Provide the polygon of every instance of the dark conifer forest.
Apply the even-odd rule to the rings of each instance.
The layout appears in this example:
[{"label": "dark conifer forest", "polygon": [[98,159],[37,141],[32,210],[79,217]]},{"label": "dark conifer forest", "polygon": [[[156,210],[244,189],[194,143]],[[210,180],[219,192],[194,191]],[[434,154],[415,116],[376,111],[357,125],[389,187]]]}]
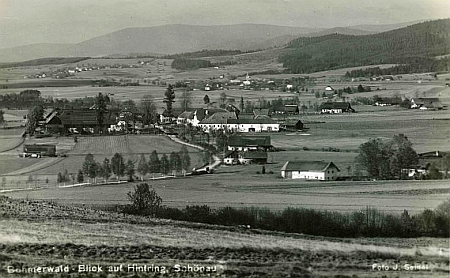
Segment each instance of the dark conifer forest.
[{"label": "dark conifer forest", "polygon": [[450,67],[450,58],[441,56],[450,54],[450,19],[442,19],[417,24],[391,31],[377,34],[359,36],[334,34],[318,37],[302,37],[290,42],[287,47],[288,51],[278,57],[285,68],[292,73],[307,73],[340,68],[384,64],[395,64],[402,65],[401,73],[448,71]]}]

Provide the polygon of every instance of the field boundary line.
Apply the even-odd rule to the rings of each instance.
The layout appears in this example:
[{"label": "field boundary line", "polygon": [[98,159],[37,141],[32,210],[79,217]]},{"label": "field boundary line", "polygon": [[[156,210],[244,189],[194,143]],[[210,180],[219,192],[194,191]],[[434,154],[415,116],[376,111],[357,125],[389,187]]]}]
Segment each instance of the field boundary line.
[{"label": "field boundary line", "polygon": [[1,153],[3,153],[11,151],[19,147],[24,143],[25,139],[26,138],[21,137],[23,138],[21,139],[20,143],[15,146],[0,152]]},{"label": "field boundary line", "polygon": [[[54,165],[64,160],[66,158],[62,157],[60,157],[46,164],[41,167],[33,167],[34,166],[37,164],[39,164],[39,162],[36,163],[31,165],[28,167],[24,168],[14,171],[0,175],[1,176],[18,176],[31,173],[45,169]],[[32,166],[34,169],[28,169],[27,171],[27,168],[31,168]]]}]

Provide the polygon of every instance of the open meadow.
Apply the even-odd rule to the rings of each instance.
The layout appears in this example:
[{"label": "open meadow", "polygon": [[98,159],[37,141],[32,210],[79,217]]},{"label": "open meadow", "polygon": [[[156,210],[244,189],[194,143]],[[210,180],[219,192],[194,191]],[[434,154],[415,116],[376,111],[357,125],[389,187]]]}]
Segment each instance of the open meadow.
[{"label": "open meadow", "polygon": [[[326,277],[338,275],[342,277],[395,277],[405,274],[409,277],[448,277],[449,252],[448,239],[430,238],[406,239],[378,238],[362,238],[348,239],[319,237],[216,225],[198,224],[103,212],[85,208],[60,206],[52,203],[12,200],[0,196],[0,275],[5,276],[10,271],[39,266],[61,266],[66,268],[68,273],[56,274],[56,277],[86,277],[80,265],[100,267],[97,271],[97,276],[120,277],[157,277],[161,275],[181,277]],[[381,271],[376,268],[382,265],[389,265],[389,271]],[[424,266],[424,269],[409,270],[413,265]],[[184,272],[189,265],[198,271]],[[22,273],[22,275],[33,275],[33,273]],[[143,270],[144,265],[148,266],[147,270]]]},{"label": "open meadow", "polygon": [[[251,165],[240,170],[229,167],[221,167],[218,173],[211,175],[173,178],[165,180],[147,180],[161,197],[165,206],[183,208],[188,205],[207,205],[214,208],[230,206],[235,207],[251,207],[268,208],[272,210],[279,211],[289,207],[303,207],[333,211],[360,211],[369,207],[388,212],[401,213],[406,209],[412,214],[421,212],[425,209],[434,209],[441,203],[450,198],[450,187],[446,181],[403,181],[337,182],[299,181],[286,180],[279,178],[277,174],[257,174],[261,166]],[[85,204],[90,206],[124,204],[128,203],[127,193],[133,190],[134,183],[60,188],[53,187],[30,191],[6,192],[2,194],[16,198],[27,198],[41,200],[49,200],[64,204]]]}]

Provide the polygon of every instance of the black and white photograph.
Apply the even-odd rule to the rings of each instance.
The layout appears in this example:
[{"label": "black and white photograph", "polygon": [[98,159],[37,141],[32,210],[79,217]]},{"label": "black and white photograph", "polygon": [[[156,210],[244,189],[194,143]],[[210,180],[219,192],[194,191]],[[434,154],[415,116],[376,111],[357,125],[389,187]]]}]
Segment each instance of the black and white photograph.
[{"label": "black and white photograph", "polygon": [[450,277],[450,0],[221,0],[59,0],[0,0],[0,277],[220,277],[399,278]]}]

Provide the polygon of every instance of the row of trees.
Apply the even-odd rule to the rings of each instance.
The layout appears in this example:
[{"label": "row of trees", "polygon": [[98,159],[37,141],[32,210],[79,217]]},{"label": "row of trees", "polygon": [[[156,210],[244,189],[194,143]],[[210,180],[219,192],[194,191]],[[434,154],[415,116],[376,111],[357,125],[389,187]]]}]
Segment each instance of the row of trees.
[{"label": "row of trees", "polygon": [[22,91],[18,94],[15,93],[5,94],[0,95],[0,107],[22,109],[31,107],[37,104],[37,103],[41,103],[45,101],[41,97],[41,92],[37,90],[25,90],[23,91]]},{"label": "row of trees", "polygon": [[131,204],[122,211],[127,213],[149,215],[177,220],[223,225],[240,226],[293,233],[302,233],[320,236],[347,237],[358,237],[362,236],[375,237],[416,237],[423,236],[446,237],[450,236],[450,200],[441,204],[434,210],[427,209],[421,213],[411,216],[406,210],[401,214],[394,214],[384,213],[368,207],[364,210],[350,213],[342,213],[303,208],[287,208],[280,212],[275,212],[262,208],[236,208],[228,207],[213,209],[205,205],[188,206],[184,209],[172,208],[162,206],[162,200],[155,191],[146,182],[136,186],[133,192],[129,192],[127,196]]},{"label": "row of trees", "polygon": [[[118,180],[125,175],[129,181],[135,180],[134,179],[136,171],[138,172],[142,181],[147,174],[151,174],[162,173],[164,176],[171,172],[174,174],[181,171],[184,172],[188,171],[191,164],[191,159],[187,147],[183,146],[179,152],[171,152],[170,155],[164,154],[160,158],[156,150],[151,153],[148,161],[143,153],[140,157],[136,168],[136,162],[129,158],[126,162],[121,154],[117,153],[110,159],[106,158],[101,162],[97,162],[92,154],[87,154],[83,163],[82,168],[78,171],[77,180],[80,183],[84,181],[84,176],[94,180],[95,183],[97,177],[101,177],[106,183],[113,173]],[[62,182],[66,180],[62,178],[57,181]]]},{"label": "row of trees", "polygon": [[177,58],[175,59],[174,59],[171,65],[172,68],[180,70],[192,70],[202,68],[212,67],[213,65],[210,61],[206,60],[198,59],[183,59]]}]

